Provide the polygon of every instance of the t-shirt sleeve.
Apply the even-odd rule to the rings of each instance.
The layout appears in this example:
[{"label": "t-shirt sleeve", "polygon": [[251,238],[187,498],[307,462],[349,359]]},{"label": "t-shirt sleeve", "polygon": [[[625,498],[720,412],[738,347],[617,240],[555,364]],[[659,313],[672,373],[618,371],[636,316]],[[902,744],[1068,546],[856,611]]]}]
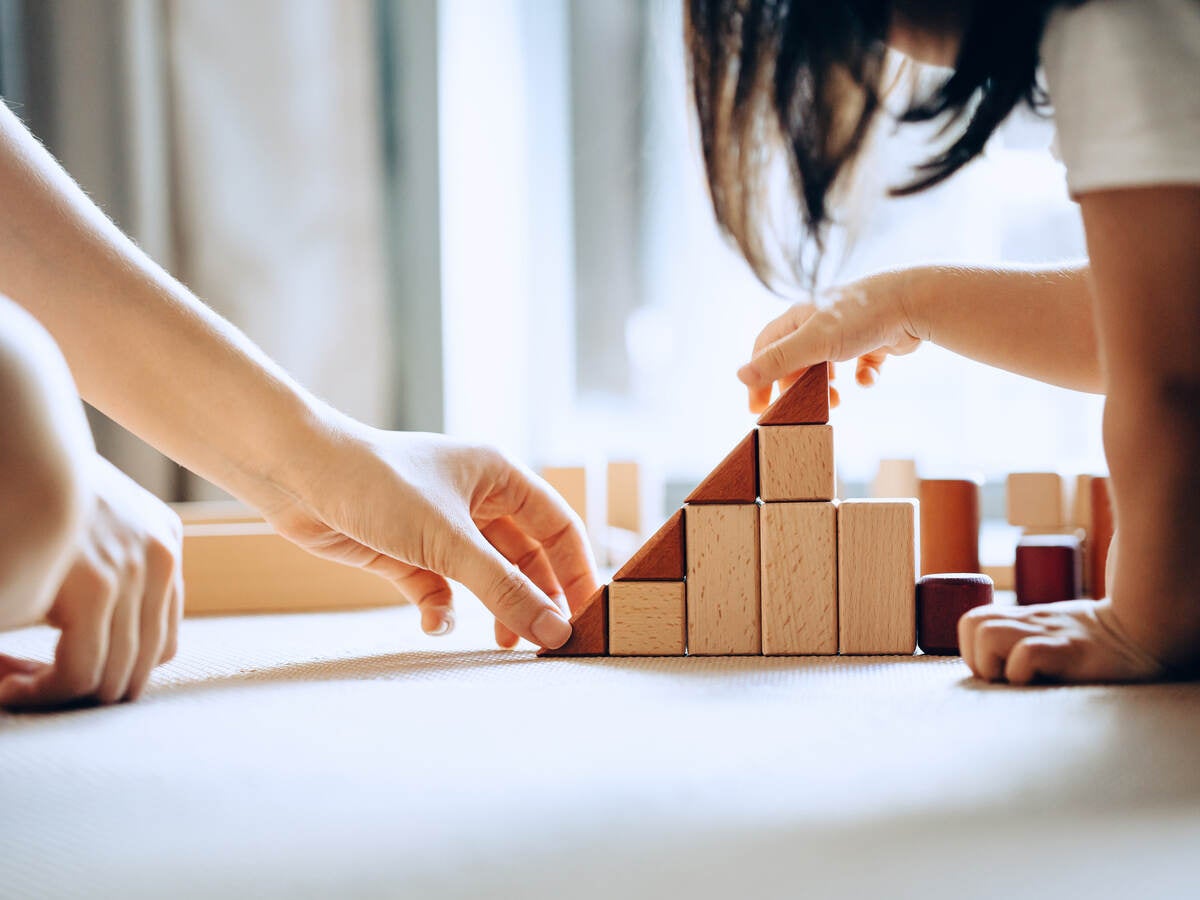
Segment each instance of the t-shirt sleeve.
[{"label": "t-shirt sleeve", "polygon": [[1200,184],[1200,0],[1091,0],[1078,7],[1060,7],[1049,20],[1041,48],[1044,75],[1054,109],[1058,151],[1066,168],[1068,185],[1073,196],[1095,190],[1169,184]]}]

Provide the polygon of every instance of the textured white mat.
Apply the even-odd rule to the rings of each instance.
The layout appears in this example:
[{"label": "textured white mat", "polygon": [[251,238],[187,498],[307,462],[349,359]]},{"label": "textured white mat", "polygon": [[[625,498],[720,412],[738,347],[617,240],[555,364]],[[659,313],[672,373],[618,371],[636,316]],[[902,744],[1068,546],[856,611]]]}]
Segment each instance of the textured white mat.
[{"label": "textured white mat", "polygon": [[[154,689],[139,704],[42,716],[0,717],[0,896],[398,896],[410,897],[845,896],[940,897],[1195,896],[1200,889],[1200,685],[1017,690],[978,686],[959,661],[924,659],[819,659],[547,660],[490,650],[490,624],[467,602],[456,635],[439,641],[418,635],[414,610],[187,621],[179,660],[159,672]],[[50,632],[33,630],[0,636],[0,651],[48,655]]]}]

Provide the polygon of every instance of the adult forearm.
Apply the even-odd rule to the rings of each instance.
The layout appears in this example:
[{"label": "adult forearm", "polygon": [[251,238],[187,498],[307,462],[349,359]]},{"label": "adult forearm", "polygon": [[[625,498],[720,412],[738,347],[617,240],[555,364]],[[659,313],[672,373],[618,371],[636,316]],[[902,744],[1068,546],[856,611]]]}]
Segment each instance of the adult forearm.
[{"label": "adult forearm", "polygon": [[0,292],[7,293],[37,317],[59,343],[84,398],[183,464],[248,499],[261,484],[281,481],[280,469],[310,438],[321,407],[234,327],[212,312],[136,247],[100,211],[6,108],[0,103],[0,193],[6,206],[0,218]]},{"label": "adult forearm", "polygon": [[1082,391],[1104,392],[1088,269],[1084,266],[1038,269],[996,269],[959,266],[928,266],[912,270],[910,285],[911,318],[919,336],[965,357],[1045,382]]}]

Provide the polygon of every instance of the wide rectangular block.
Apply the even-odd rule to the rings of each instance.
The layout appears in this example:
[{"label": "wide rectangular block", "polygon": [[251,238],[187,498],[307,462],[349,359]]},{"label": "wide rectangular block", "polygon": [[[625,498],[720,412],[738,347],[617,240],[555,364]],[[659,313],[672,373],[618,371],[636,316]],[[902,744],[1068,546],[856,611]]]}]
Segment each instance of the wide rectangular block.
[{"label": "wide rectangular block", "polygon": [[1008,522],[1013,525],[1038,529],[1053,529],[1063,527],[1066,521],[1066,499],[1065,482],[1058,473],[1049,472],[1012,473],[1007,477],[1006,489]]},{"label": "wide rectangular block", "polygon": [[912,654],[916,647],[915,591],[917,564],[917,502],[909,500],[846,500],[838,506],[839,650],[845,654]]},{"label": "wide rectangular block", "polygon": [[609,588],[609,654],[615,656],[680,656],[685,654],[686,634],[686,609],[685,586],[683,582],[624,582],[612,582]]},{"label": "wide rectangular block", "polygon": [[687,619],[688,653],[692,655],[755,655],[761,652],[759,557],[759,507],[755,504],[689,506],[685,508],[685,546],[687,561]]},{"label": "wide rectangular block", "polygon": [[837,545],[837,510],[833,503],[765,503],[760,514],[761,599],[762,653],[768,655],[836,654],[838,650]]},{"label": "wide rectangular block", "polygon": [[759,461],[759,495],[765,502],[782,501],[832,501],[836,494],[833,437],[833,428],[828,425],[796,425],[792,426],[760,426],[758,439]]}]

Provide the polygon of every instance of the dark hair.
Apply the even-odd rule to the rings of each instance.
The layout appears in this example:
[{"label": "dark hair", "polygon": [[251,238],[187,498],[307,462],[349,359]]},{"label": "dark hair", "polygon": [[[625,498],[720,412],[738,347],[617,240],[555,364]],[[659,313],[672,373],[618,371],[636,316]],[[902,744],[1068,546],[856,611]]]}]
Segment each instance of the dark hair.
[{"label": "dark hair", "polygon": [[[765,285],[771,286],[774,267],[764,241],[767,194],[765,180],[772,151],[783,150],[806,238],[820,250],[829,221],[829,194],[840,173],[855,159],[880,108],[888,30],[898,3],[887,0],[684,0],[686,47],[709,189],[717,221]],[[1049,12],[1064,0],[943,0],[913,0],[901,7],[918,25],[960,14],[962,34],[955,68],[938,86],[913,100],[900,122],[946,121],[942,133],[954,139],[915,169],[912,180],[890,191],[897,195],[915,193],[945,180],[981,152],[991,134],[1022,100],[1037,109],[1047,101],[1037,81],[1039,45]],[[799,252],[791,262],[795,274],[804,275]]]}]

